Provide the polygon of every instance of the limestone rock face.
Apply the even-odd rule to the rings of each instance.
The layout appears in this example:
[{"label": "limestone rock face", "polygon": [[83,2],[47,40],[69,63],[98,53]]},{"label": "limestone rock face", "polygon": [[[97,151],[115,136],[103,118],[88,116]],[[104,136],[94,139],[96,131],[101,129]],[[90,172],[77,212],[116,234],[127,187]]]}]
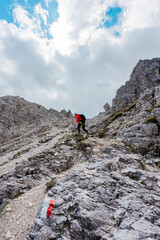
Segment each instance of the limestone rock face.
[{"label": "limestone rock face", "polygon": [[25,130],[32,128],[36,126],[36,127],[44,125],[51,125],[64,124],[64,122],[68,122],[72,120],[73,116],[70,110],[67,112],[64,110],[59,113],[58,111],[52,109],[48,110],[42,106],[41,105],[29,102],[24,99],[17,96],[18,97],[10,96],[0,97],[0,140],[6,141],[7,139],[15,136],[21,131]]},{"label": "limestone rock face", "polygon": [[[90,155],[83,163],[74,165],[70,171],[65,174],[63,178],[58,180],[56,183],[45,196],[36,220],[31,230],[26,239],[28,240],[45,238],[43,239],[52,239],[88,240],[93,239],[100,240],[139,239],[144,238],[159,239],[160,235],[159,214],[159,185],[158,187],[159,178],[158,169],[154,166],[151,172],[140,155],[127,153],[126,149],[121,146],[119,149],[116,145],[108,146],[106,143],[97,155]],[[44,206],[44,203],[52,199],[56,200],[50,218],[41,215],[41,210]],[[42,223],[39,228],[37,223],[41,219]]]},{"label": "limestone rock face", "polygon": [[[112,109],[114,110],[118,110],[129,104],[134,102],[140,95],[144,90],[149,89],[155,87],[160,84],[160,58],[155,58],[151,60],[140,60],[132,72],[130,80],[126,82],[126,84],[118,89],[116,95],[116,96],[113,100]],[[159,88],[155,91],[157,95],[157,92]]]},{"label": "limestone rock face", "polygon": [[137,65],[132,72],[130,80],[123,86],[118,90],[112,106],[110,112],[105,112],[100,114],[94,118],[89,121],[90,129],[91,132],[96,132],[98,137],[102,137],[107,136],[113,138],[120,138],[133,152],[155,156],[159,156],[160,154],[160,96],[160,75],[159,71],[160,67],[160,61],[159,57],[154,59],[150,60],[139,61]]}]

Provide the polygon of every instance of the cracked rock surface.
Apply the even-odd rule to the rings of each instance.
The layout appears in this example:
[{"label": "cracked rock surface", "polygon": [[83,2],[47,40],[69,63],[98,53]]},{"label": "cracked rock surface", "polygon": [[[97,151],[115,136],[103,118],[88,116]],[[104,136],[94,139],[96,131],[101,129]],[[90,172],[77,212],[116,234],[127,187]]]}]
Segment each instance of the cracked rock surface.
[{"label": "cracked rock surface", "polygon": [[76,165],[63,176],[63,178],[58,180],[54,187],[53,186],[44,198],[55,199],[55,204],[50,218],[42,218],[38,216],[26,240],[37,239],[88,239],[112,239],[116,240],[121,239],[125,240],[132,239],[160,239],[160,224],[159,220],[160,208],[159,170],[155,167],[150,169],[150,166],[143,162],[144,160],[140,155],[129,153],[123,148],[123,152],[106,144],[97,155],[93,155],[84,162]]}]

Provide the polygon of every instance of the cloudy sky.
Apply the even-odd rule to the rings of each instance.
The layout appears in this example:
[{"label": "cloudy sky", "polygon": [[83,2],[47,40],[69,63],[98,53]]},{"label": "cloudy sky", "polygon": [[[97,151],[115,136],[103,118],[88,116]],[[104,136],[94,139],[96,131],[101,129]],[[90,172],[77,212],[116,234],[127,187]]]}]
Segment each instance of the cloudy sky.
[{"label": "cloudy sky", "polygon": [[106,102],[112,105],[112,100],[115,96],[117,89],[128,80],[133,69],[140,59],[150,59],[156,57],[160,57],[160,0],[50,0],[4,0],[0,2],[0,96],[11,95],[22,97],[29,101],[38,103],[46,107],[55,109],[59,111],[63,109],[83,113],[88,117],[92,117],[103,111],[103,107]]}]

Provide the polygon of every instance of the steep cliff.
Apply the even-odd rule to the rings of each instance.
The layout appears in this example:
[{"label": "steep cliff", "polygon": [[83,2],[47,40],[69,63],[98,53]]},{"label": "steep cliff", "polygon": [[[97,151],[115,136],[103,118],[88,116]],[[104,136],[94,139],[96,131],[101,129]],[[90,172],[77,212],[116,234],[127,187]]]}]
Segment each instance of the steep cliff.
[{"label": "steep cliff", "polygon": [[160,58],[155,58],[151,60],[140,60],[134,69],[131,75],[130,80],[126,82],[124,86],[120,87],[117,91],[115,98],[113,100],[112,109],[115,110],[119,110],[128,105],[135,102],[140,96],[140,95],[148,89],[153,90],[149,92],[153,95],[154,98],[154,92],[158,96],[155,96],[157,105],[160,105],[160,99],[158,94],[159,90],[160,82]]},{"label": "steep cliff", "polygon": [[133,152],[138,153],[159,156],[160,152],[160,85],[160,59],[158,58],[154,58],[156,59],[140,61],[134,69],[132,73],[129,81],[117,91],[116,97],[113,99],[113,103],[110,112],[109,110],[104,113],[100,114],[91,120],[90,123],[91,132],[95,133],[96,131],[97,136],[103,137],[105,136],[113,138],[120,138]]}]

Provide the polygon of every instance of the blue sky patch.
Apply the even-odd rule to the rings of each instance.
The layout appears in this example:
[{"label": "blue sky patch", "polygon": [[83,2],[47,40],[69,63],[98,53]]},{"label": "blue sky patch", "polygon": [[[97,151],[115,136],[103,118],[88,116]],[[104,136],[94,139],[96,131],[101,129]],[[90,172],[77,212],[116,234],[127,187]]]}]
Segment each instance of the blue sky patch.
[{"label": "blue sky patch", "polygon": [[13,0],[7,0],[9,1],[4,0],[0,2],[0,19],[5,20],[10,23],[13,22],[12,12],[12,8]]},{"label": "blue sky patch", "polygon": [[115,37],[118,37],[116,38],[120,37],[120,33],[118,32],[114,32]]},{"label": "blue sky patch", "polygon": [[55,0],[51,2],[50,1],[48,9],[49,13],[49,24],[50,24],[58,19],[59,16],[58,11],[58,4]]},{"label": "blue sky patch", "polygon": [[[59,16],[58,11],[58,4],[56,0],[53,0],[47,4],[49,5],[47,7],[46,2],[45,0],[3,0],[1,1],[0,2],[0,19],[6,20],[9,23],[14,23],[13,14],[13,9],[17,6],[19,5],[28,11],[28,12],[31,18],[32,17],[34,13],[34,7],[39,3],[41,3],[42,8],[47,10],[49,14],[47,21],[48,26],[46,26],[42,19],[41,24],[42,30],[47,32],[47,37],[50,38],[48,30],[50,24],[57,20]],[[18,24],[16,24],[17,26],[18,28]]]},{"label": "blue sky patch", "polygon": [[102,25],[102,27],[109,28],[113,27],[114,26],[118,23],[120,13],[122,12],[122,8],[118,7],[110,7],[106,12],[104,21]]}]

